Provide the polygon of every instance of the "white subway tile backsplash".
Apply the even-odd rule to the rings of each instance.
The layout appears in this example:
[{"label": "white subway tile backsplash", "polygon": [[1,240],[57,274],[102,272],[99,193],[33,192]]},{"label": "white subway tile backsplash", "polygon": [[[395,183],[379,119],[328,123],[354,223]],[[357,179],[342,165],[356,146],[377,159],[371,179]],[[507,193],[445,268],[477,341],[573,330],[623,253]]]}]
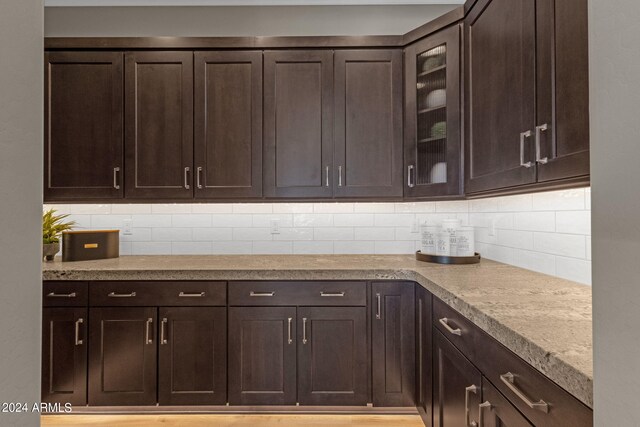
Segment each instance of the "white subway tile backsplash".
[{"label": "white subway tile backsplash", "polygon": [[562,233],[590,235],[591,231],[591,211],[560,211],[555,213],[556,217],[556,231]]},{"label": "white subway tile backsplash", "polygon": [[82,230],[91,229],[91,215],[73,214],[67,217],[66,221],[71,221],[75,222],[74,229],[78,230]]},{"label": "white subway tile backsplash", "polygon": [[293,244],[293,254],[334,254],[334,243],[330,241],[294,241]]},{"label": "white subway tile backsplash", "polygon": [[[132,235],[121,235],[121,255],[187,254],[410,254],[420,248],[420,233],[411,232],[414,222],[436,224],[446,218],[460,218],[462,223],[476,226],[476,249],[486,258],[590,284],[591,239],[590,234],[590,189],[582,189],[464,201],[388,203],[352,203],[332,202],[324,203],[146,204],[48,205],[63,213],[73,214],[70,218],[78,222],[77,229],[123,228],[124,219],[132,219]],[[273,220],[277,221],[278,233],[271,235]]]},{"label": "white subway tile backsplash", "polygon": [[555,212],[519,212],[514,214],[514,229],[523,230],[534,231],[551,232],[555,231],[555,218],[556,220]]}]

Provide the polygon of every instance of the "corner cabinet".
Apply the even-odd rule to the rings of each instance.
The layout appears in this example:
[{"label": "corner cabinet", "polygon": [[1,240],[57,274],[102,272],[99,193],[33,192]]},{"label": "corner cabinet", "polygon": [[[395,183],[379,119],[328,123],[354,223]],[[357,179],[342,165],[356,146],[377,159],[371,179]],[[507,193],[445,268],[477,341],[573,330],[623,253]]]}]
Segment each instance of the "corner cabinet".
[{"label": "corner cabinet", "polygon": [[45,57],[45,104],[44,201],[70,201],[120,199],[124,194],[123,176],[124,170],[123,147],[123,52],[46,52]]},{"label": "corner cabinet", "polygon": [[545,189],[569,181],[586,185],[589,181],[588,64],[587,29],[587,0],[560,1],[508,0],[478,0],[465,18],[465,138],[466,190],[468,194],[502,191],[545,183]]},{"label": "corner cabinet", "polygon": [[461,86],[460,63],[461,25],[457,24],[405,48],[405,137],[404,148],[405,170],[405,197],[425,197],[458,196],[462,194],[461,179],[461,103],[460,90]]}]

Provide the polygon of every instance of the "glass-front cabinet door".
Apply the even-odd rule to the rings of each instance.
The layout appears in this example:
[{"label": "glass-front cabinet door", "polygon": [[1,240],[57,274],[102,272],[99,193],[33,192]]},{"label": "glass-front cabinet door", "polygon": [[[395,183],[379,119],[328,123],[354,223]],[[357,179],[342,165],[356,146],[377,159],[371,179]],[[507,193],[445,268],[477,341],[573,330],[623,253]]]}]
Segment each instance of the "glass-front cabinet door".
[{"label": "glass-front cabinet door", "polygon": [[454,196],[462,194],[461,165],[461,117],[460,38],[461,30],[460,25],[455,25],[417,42],[405,49],[406,92],[405,133],[405,196],[411,197]]}]

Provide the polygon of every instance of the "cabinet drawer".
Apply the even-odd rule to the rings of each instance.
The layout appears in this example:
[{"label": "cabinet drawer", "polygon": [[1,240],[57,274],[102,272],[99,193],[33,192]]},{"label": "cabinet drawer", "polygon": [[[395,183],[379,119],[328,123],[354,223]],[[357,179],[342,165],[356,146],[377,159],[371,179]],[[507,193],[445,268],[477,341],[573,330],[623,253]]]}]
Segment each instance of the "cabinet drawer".
[{"label": "cabinet drawer", "polygon": [[442,301],[434,297],[433,302],[433,325],[450,341],[470,360],[475,364],[477,360],[477,353],[483,349],[478,346],[478,333],[480,329],[462,315]]},{"label": "cabinet drawer", "polygon": [[583,426],[587,427],[593,425],[593,411],[507,348],[481,330],[479,335],[479,357],[477,365],[489,381],[536,426]]},{"label": "cabinet drawer", "polygon": [[324,281],[295,281],[285,282],[266,281],[262,282],[229,282],[229,305],[243,306],[366,306],[366,282]]},{"label": "cabinet drawer", "polygon": [[62,281],[45,281],[43,284],[43,306],[48,307],[61,307],[82,306],[86,306],[88,302],[88,282]]},{"label": "cabinet drawer", "polygon": [[131,282],[120,281],[116,282],[92,282],[89,289],[91,306],[226,306],[226,282],[190,281],[177,281],[165,282],[159,281]]}]

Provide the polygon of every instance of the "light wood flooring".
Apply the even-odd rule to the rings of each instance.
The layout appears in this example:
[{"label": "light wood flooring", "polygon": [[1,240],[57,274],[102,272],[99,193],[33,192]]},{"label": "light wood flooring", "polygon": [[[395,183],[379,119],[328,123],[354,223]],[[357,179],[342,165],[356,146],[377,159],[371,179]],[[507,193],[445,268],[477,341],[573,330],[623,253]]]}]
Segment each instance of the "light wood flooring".
[{"label": "light wood flooring", "polygon": [[404,427],[423,427],[419,415],[324,415],[280,414],[258,415],[236,414],[223,415],[215,414],[185,414],[157,415],[53,415],[41,417],[42,426],[58,427],[62,426],[135,427],[151,427],[155,426],[170,427],[208,427],[212,426],[219,427],[231,426],[236,427],[281,427],[285,426],[290,427],[298,426],[305,427]]}]

